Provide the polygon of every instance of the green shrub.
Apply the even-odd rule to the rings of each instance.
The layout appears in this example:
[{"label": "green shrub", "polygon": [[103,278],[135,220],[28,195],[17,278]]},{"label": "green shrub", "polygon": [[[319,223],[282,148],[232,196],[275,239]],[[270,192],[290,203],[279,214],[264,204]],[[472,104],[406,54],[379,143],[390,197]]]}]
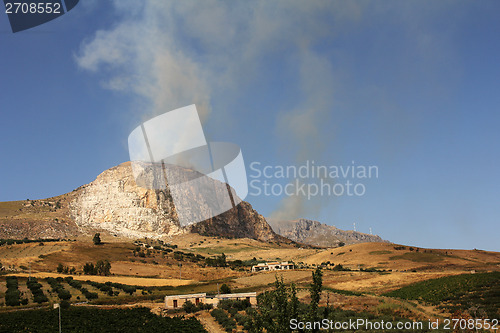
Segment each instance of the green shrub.
[{"label": "green shrub", "polygon": [[66,300],[62,300],[60,303],[60,307],[63,309],[68,309],[70,307],[70,303]]},{"label": "green shrub", "polygon": [[5,294],[5,304],[8,306],[19,306],[21,303],[20,296],[20,292],[18,289],[18,282],[17,277],[13,276],[9,276],[6,278],[6,282],[7,290]]},{"label": "green shrub", "polygon": [[228,317],[228,316],[224,310],[220,309],[215,309],[211,311],[211,314],[222,327],[228,332],[232,332],[233,329],[236,329],[236,323],[234,319]]},{"label": "green shrub", "polygon": [[196,306],[190,301],[186,301],[183,305],[183,309],[186,313],[190,313],[195,312],[196,308]]},{"label": "green shrub", "polygon": [[48,302],[48,298],[45,295],[41,294],[39,295],[34,295],[34,302],[38,303],[39,304],[46,302]]},{"label": "green shrub", "polygon": [[27,280],[26,284],[32,293],[34,302],[40,304],[48,301],[48,299],[44,294],[42,290],[42,286],[40,283],[39,284],[35,278],[31,278]]},{"label": "green shrub", "polygon": [[222,284],[222,286],[220,288],[220,293],[223,294],[230,294],[231,292],[231,291],[230,287],[226,284]]}]

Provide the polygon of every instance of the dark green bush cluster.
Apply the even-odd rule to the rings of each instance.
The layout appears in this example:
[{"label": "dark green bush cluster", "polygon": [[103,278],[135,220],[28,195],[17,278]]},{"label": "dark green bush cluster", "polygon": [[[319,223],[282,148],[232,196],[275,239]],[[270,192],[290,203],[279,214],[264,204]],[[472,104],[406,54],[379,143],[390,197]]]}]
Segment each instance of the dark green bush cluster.
[{"label": "dark green bush cluster", "polygon": [[[21,295],[19,290],[18,289],[18,282],[17,277],[13,276],[9,276],[6,278],[6,282],[7,290],[5,294],[6,305],[9,306],[19,306],[22,302],[20,298]],[[27,304],[27,300],[22,303]]]},{"label": "dark green bush cluster", "polygon": [[106,276],[110,275],[111,263],[107,260],[99,260],[95,265],[92,263],[87,263],[83,266],[83,270],[84,274],[89,275],[102,275]]},{"label": "dark green bush cluster", "polygon": [[90,301],[98,298],[98,294],[94,292],[90,292],[87,288],[83,287],[80,290],[85,297]]},{"label": "dark green bush cluster", "polygon": [[[189,252],[177,251],[173,251],[173,258],[180,261],[188,260],[195,263],[202,262],[207,266],[216,267],[230,267],[233,269],[241,268],[245,266],[251,266],[254,264],[253,261],[243,261],[241,260],[227,261],[226,255],[223,253],[219,256],[213,257],[206,257],[202,255]],[[168,249],[163,252],[172,252],[172,250]]]},{"label": "dark green bush cluster", "polygon": [[224,253],[221,254],[221,255],[214,258],[205,258],[205,263],[207,266],[218,267],[226,267],[227,265],[226,257]]},{"label": "dark green bush cluster", "polygon": [[229,317],[224,310],[218,308],[211,311],[211,314],[215,319],[227,332],[232,332],[234,328],[235,330],[236,328],[236,321],[232,318]]},{"label": "dark green bush cluster", "polygon": [[65,289],[64,288],[61,283],[63,280],[60,276],[56,279],[51,277],[49,277],[45,279],[47,283],[51,286],[52,290],[57,293],[58,297],[62,300],[67,300],[71,299],[71,293]]},{"label": "dark green bush cluster", "polygon": [[[202,261],[207,259],[202,255],[189,252],[177,251],[173,251],[173,255],[174,259],[181,261],[188,260],[196,263]],[[167,249],[163,251],[165,254],[172,251],[171,249]]]},{"label": "dark green bush cluster", "polygon": [[89,300],[97,299],[98,298],[98,294],[94,292],[90,292],[87,288],[84,288],[82,282],[80,281],[75,280],[71,277],[66,277],[64,280],[71,286],[76,289],[80,290],[85,297]]},{"label": "dark green bush cluster", "polygon": [[3,244],[11,245],[15,244],[32,243],[54,242],[65,241],[73,241],[69,239],[39,239],[31,239],[25,238],[23,239],[0,239],[0,246],[5,245]]},{"label": "dark green bush cluster", "polygon": [[113,296],[113,289],[111,285],[112,284],[108,282],[106,283],[101,283],[90,281],[87,282],[101,291],[108,294],[109,296]]},{"label": "dark green bush cluster", "polygon": [[120,289],[127,293],[131,295],[138,289],[141,287],[117,283],[108,282],[104,283],[100,283],[91,281],[86,282],[104,292],[106,292],[111,296],[115,295],[115,296],[119,294],[116,291],[113,295],[110,293],[113,293],[112,288]]},{"label": "dark green bush cluster", "polygon": [[337,271],[351,271],[351,269],[346,267],[342,267],[344,266],[340,264],[338,264],[334,266],[332,270]]},{"label": "dark green bush cluster", "polygon": [[129,294],[131,295],[139,288],[136,286],[123,284],[117,283],[112,283],[111,285],[115,288],[123,290],[124,292]]},{"label": "dark green bush cluster", "polygon": [[228,294],[232,293],[232,291],[230,287],[226,284],[225,283],[221,285],[220,289],[220,293],[223,294]]},{"label": "dark green bush cluster", "polygon": [[233,317],[239,325],[243,326],[244,327],[248,327],[248,326],[250,319],[248,316],[238,313],[237,313],[233,315]]},{"label": "dark green bush cluster", "polygon": [[251,307],[251,305],[250,301],[245,299],[246,300],[221,300],[218,305],[217,307],[228,311],[231,309],[235,309],[237,311],[243,311],[250,307]]},{"label": "dark green bush cluster", "polygon": [[83,287],[82,282],[80,281],[74,280],[73,277],[67,277],[63,279],[72,287],[81,291],[84,296],[90,301],[98,298],[98,294],[94,292],[90,292],[87,288]]},{"label": "dark green bush cluster", "polygon": [[29,278],[26,284],[32,293],[34,302],[41,304],[41,303],[49,301],[48,300],[48,299],[42,290],[42,285],[34,278]]},{"label": "dark green bush cluster", "polygon": [[62,265],[64,264],[59,263],[57,268],[57,272],[59,273],[68,274],[75,274],[76,272],[76,268],[74,267],[70,267]]},{"label": "dark green bush cluster", "polygon": [[[176,317],[172,318],[159,316],[154,314],[147,308],[121,309],[104,309],[85,307],[71,307],[62,313],[62,332],[109,332],[132,333],[182,332],[197,333],[206,332],[200,322],[194,318],[188,318]],[[0,331],[5,332],[27,332],[50,333],[58,331],[58,311],[50,309],[41,309],[39,310],[33,310],[9,312],[0,313]]]},{"label": "dark green bush cluster", "polygon": [[186,301],[183,305],[183,310],[187,313],[194,313],[203,310],[209,310],[213,308],[213,305],[211,304],[205,304],[200,302],[198,305],[193,304],[191,301]]},{"label": "dark green bush cluster", "polygon": [[81,289],[82,287],[82,283],[79,281],[73,279],[73,277],[67,277],[63,279],[71,286],[76,289]]}]

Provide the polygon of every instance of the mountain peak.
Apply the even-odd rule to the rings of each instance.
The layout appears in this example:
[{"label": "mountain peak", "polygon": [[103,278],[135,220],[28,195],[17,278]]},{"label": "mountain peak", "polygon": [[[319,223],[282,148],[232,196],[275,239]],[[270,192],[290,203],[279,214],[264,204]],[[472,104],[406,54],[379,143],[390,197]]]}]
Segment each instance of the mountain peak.
[{"label": "mountain peak", "polygon": [[[169,237],[190,232],[194,232],[210,235],[241,238],[245,237],[265,241],[284,241],[283,237],[275,234],[264,218],[254,210],[250,204],[243,201],[235,207],[219,215],[193,225],[185,227],[180,226],[176,209],[172,197],[167,189],[147,189],[137,185],[133,175],[130,162],[125,162],[102,172],[90,183],[82,186],[67,194],[44,200],[34,200],[14,202],[15,209],[10,210],[5,216],[0,218],[0,237],[8,238],[47,238],[51,237],[62,238],[73,237],[79,234],[90,234],[96,231],[106,231],[114,235],[130,238],[156,238]],[[48,225],[52,231],[43,235],[41,233]],[[13,204],[0,203],[0,210]]]},{"label": "mountain peak", "polygon": [[350,230],[346,231],[341,229],[312,220],[302,218],[294,220],[280,220],[268,219],[269,223],[275,232],[294,241],[311,245],[329,247],[334,247],[339,246],[342,244],[353,244],[367,242],[388,242],[376,235],[372,235]]}]

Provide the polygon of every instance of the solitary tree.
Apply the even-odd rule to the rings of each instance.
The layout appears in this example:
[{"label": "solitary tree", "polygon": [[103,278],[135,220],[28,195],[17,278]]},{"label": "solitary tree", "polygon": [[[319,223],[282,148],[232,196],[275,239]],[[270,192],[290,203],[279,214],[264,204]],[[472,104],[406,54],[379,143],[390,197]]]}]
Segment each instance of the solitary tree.
[{"label": "solitary tree", "polygon": [[275,333],[290,332],[290,320],[294,318],[298,318],[298,312],[299,302],[296,293],[296,288],[293,283],[289,288],[284,284],[283,277],[276,276],[274,287],[274,290],[264,292],[258,296],[258,303],[256,311],[252,312],[251,318],[248,324],[249,332],[263,332],[264,327],[268,333]]},{"label": "solitary tree", "polygon": [[100,236],[100,233],[96,233],[93,238],[93,241],[94,245],[100,245],[102,244]]},{"label": "solitary tree", "polygon": [[[311,322],[319,321],[319,317],[318,308],[319,303],[322,289],[322,273],[321,266],[318,266],[311,276],[313,281],[310,290],[311,299],[310,308],[309,318]],[[316,332],[317,330],[313,328],[313,332]]]},{"label": "solitary tree", "polygon": [[223,294],[230,294],[231,292],[231,291],[230,287],[226,284],[222,284],[221,289],[220,287],[220,292]]}]

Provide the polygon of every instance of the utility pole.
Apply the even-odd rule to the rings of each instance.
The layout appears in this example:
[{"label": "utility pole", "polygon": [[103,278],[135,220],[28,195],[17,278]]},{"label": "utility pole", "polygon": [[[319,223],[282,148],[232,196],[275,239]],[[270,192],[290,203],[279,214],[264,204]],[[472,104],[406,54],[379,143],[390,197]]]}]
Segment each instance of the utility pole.
[{"label": "utility pole", "polygon": [[58,308],[59,312],[59,333],[61,333],[62,332],[61,327],[61,308],[59,303],[57,303],[53,305],[54,310],[55,309]]}]

